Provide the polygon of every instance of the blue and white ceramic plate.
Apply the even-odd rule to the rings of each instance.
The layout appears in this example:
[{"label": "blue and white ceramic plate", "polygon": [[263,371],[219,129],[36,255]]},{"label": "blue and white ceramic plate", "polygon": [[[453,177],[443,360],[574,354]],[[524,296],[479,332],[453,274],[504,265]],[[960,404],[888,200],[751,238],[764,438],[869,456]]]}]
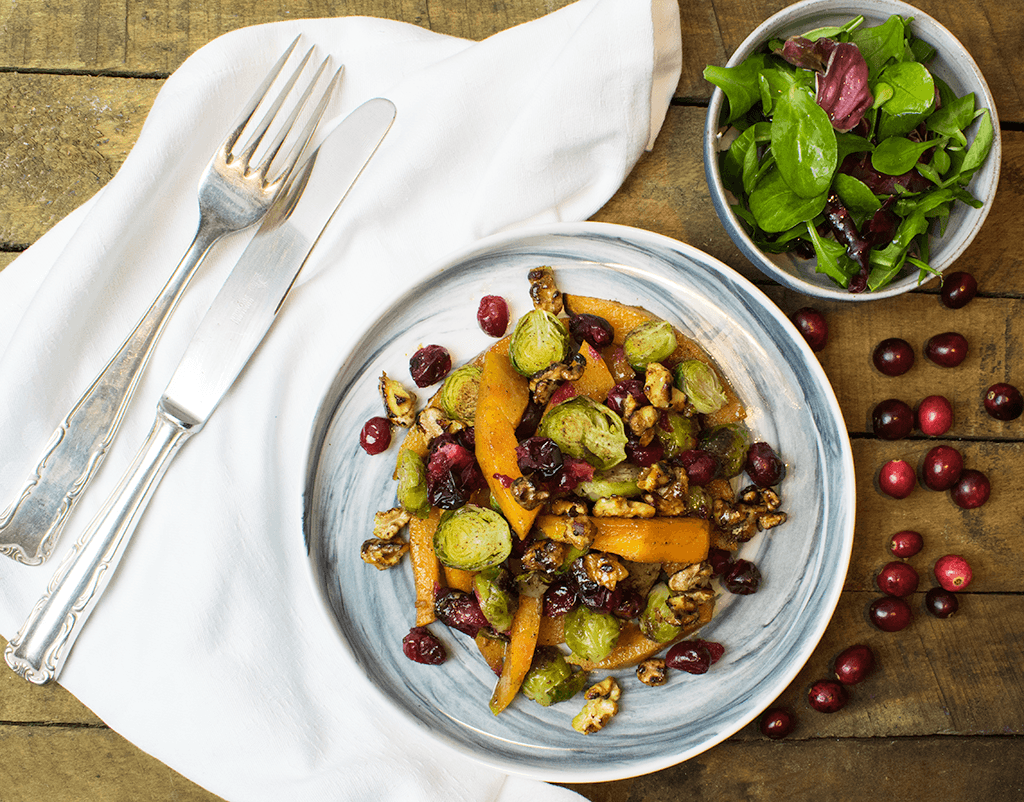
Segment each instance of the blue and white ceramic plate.
[{"label": "blue and white ceramic plate", "polygon": [[[847,571],[854,526],[854,471],[847,432],[833,392],[814,355],[784,315],[750,283],[719,262],[692,247],[649,232],[605,224],[581,223],[522,230],[481,241],[438,266],[429,279],[407,290],[356,345],[324,399],[314,430],[307,487],[305,530],[313,573],[343,641],[383,696],[412,722],[475,759],[504,771],[559,782],[604,781],[647,773],[684,761],[730,736],[759,714],[788,685],[813,651],[833,613]],[[487,705],[496,680],[469,638],[437,624],[431,626],[447,647],[450,659],[440,667],[415,664],[402,655],[401,640],[414,623],[414,592],[409,565],[382,572],[360,561],[360,544],[371,535],[374,512],[396,505],[392,474],[395,450],[371,458],[360,450],[357,437],[364,421],[382,411],[376,383],[384,370],[411,387],[407,360],[422,345],[435,342],[450,348],[457,365],[494,343],[477,325],[476,312],[481,296],[497,293],[510,301],[513,321],[529,309],[527,270],[552,264],[561,290],[639,305],[668,320],[707,348],[747,406],[752,433],[776,446],[789,468],[781,493],[789,522],[744,544],[741,554],[759,565],[764,578],[760,591],[750,596],[722,595],[714,618],[701,635],[725,644],[725,656],[703,676],[672,672],[668,684],[655,688],[640,684],[631,668],[614,673],[623,689],[619,714],[599,733],[586,736],[572,730],[571,720],[583,703],[578,699],[544,708],[520,696],[504,713],[494,717]]]}]

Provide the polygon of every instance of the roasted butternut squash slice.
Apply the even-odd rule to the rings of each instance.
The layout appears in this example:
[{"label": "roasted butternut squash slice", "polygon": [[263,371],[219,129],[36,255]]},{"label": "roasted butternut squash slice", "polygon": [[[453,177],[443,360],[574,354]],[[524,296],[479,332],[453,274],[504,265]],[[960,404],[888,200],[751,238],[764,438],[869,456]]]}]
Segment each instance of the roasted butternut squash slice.
[{"label": "roasted butternut squash slice", "polygon": [[[609,552],[635,562],[652,563],[671,562],[689,564],[706,559],[710,543],[710,524],[706,519],[679,517],[659,517],[644,519],[635,518],[591,517],[591,521],[596,525],[597,534],[592,546],[593,550]],[[555,536],[564,528],[566,520],[563,516],[541,515],[536,520],[536,527],[549,536]]]},{"label": "roasted butternut squash slice", "polygon": [[542,598],[523,595],[520,599],[518,608],[513,619],[510,640],[505,650],[504,660],[501,673],[490,702],[490,709],[496,715],[503,711],[513,700],[531,666],[539,635],[542,609]]},{"label": "roasted butternut squash slice", "polygon": [[425,626],[435,620],[434,604],[435,590],[440,584],[441,567],[434,549],[433,538],[442,511],[437,508],[432,508],[428,517],[423,519],[413,516],[409,523],[410,558],[412,563],[416,602],[416,626]]}]

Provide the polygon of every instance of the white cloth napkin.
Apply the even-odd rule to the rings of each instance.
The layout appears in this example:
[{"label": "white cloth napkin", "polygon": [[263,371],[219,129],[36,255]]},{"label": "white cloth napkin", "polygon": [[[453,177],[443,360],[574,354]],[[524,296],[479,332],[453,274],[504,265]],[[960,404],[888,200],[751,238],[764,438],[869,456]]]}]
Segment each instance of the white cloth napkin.
[{"label": "white cloth napkin", "polygon": [[[659,129],[680,73],[679,11],[673,0],[584,0],[478,43],[433,34],[411,25],[369,18],[306,20],[246,28],[219,38],[190,57],[163,87],[132,153],[105,188],[0,273],[0,492],[12,502],[58,422],[136,323],[191,240],[198,217],[194,194],[201,171],[246,97],[289,41],[300,31],[348,67],[332,118],[346,113],[370,97],[386,96],[398,106],[396,123],[321,243],[263,345],[201,434],[184,446],[153,498],[120,568],[67,661],[61,682],[115,730],[186,776],[228,800],[560,800],[578,797],[562,788],[501,775],[412,730],[382,703],[345,652],[313,588],[301,535],[302,492],[311,427],[319,402],[347,350],[398,288],[420,279],[440,257],[483,236],[524,224],[587,219],[613,194]],[[0,558],[0,631],[13,637],[65,552],[111,490],[146,435],[157,401],[200,318],[245,244],[245,234],[218,245],[188,289],[159,344],[116,441],[47,564],[34,568]]]}]

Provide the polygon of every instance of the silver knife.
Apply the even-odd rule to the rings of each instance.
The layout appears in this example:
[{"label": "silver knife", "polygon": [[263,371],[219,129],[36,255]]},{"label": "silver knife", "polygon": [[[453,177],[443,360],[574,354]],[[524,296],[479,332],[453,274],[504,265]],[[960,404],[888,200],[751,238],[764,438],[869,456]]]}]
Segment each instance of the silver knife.
[{"label": "silver knife", "polygon": [[111,496],[59,566],[43,595],[5,651],[5,660],[16,673],[36,685],[56,680],[76,639],[111,578],[140,517],[169,464],[184,442],[202,428],[268,331],[296,277],[328,225],[348,192],[392,124],[396,109],[390,101],[378,98],[361,105],[332,130],[299,170],[283,200],[271,210],[210,306],[157,406],[156,420],[143,446]]}]

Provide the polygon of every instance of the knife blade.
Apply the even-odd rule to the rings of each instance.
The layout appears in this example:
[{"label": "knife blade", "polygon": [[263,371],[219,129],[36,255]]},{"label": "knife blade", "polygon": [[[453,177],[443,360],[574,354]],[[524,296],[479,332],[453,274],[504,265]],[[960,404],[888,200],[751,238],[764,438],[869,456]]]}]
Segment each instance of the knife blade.
[{"label": "knife blade", "polygon": [[298,274],[395,118],[395,106],[379,97],[361,105],[333,129],[298,171],[284,198],[268,214],[229,275],[199,325],[157,406],[156,418],[147,439],[113,493],[55,571],[46,593],[37,603],[18,633],[8,644],[3,655],[10,668],[30,682],[43,685],[57,678],[75,641],[117,567],[142,513],[169,464],[184,442],[203,427],[269,330]]}]

